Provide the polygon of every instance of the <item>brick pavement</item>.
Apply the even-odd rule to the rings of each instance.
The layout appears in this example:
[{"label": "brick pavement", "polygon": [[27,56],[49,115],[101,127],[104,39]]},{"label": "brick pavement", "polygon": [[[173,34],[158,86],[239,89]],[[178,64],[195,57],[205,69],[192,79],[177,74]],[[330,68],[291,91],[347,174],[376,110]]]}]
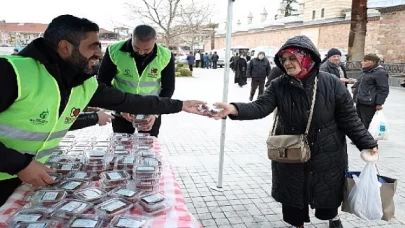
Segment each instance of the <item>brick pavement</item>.
[{"label": "brick pavement", "polygon": [[[267,158],[265,142],[272,122],[272,115],[260,120],[248,121],[227,121],[224,178],[223,192],[216,191],[211,188],[216,186],[218,175],[218,165],[221,122],[198,116],[184,113],[163,116],[160,139],[163,148],[170,156],[170,160],[190,210],[200,220],[204,227],[236,228],[249,227],[288,227],[282,220],[281,206],[271,198],[271,163]],[[373,222],[366,222],[358,219],[354,216],[344,213],[340,214],[345,228],[358,227],[405,227],[405,167],[401,158],[405,157],[401,149],[405,148],[405,118],[403,118],[405,111],[405,90],[393,88],[384,109],[390,125],[390,141],[380,143],[380,150],[381,158],[378,165],[380,173],[398,179],[399,183],[395,200],[397,218],[388,223],[383,221]],[[177,78],[174,98],[185,99],[199,99],[213,102],[222,100],[223,76],[223,69],[211,70],[195,69],[195,78]],[[229,89],[229,101],[248,101],[249,87],[240,88],[232,83],[231,77]],[[350,144],[348,147],[351,170],[361,170],[365,163],[360,159],[358,150]],[[312,214],[311,219],[312,223],[305,227],[328,227],[327,222],[318,220]],[[81,131],[93,131],[99,133],[110,132],[111,126],[89,128]]]}]

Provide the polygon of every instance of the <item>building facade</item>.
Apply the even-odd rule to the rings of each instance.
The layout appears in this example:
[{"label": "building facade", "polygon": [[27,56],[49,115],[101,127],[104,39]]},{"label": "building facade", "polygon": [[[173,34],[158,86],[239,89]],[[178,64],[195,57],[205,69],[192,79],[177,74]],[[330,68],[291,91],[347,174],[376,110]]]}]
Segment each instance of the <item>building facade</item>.
[{"label": "building facade", "polygon": [[[343,0],[339,1],[331,0],[306,0],[302,2],[303,9],[300,15],[282,18],[278,20],[268,20],[259,24],[248,24],[244,26],[238,26],[233,30],[232,39],[232,46],[236,46],[240,45],[252,48],[259,46],[274,46],[279,47],[288,39],[297,35],[307,35],[322,53],[333,47],[337,48],[347,53],[350,28],[351,4],[351,0]],[[405,63],[405,43],[403,37],[405,37],[405,23],[400,23],[405,17],[405,0],[368,0],[368,9],[369,7],[365,53],[377,53],[384,57],[385,62],[398,63]],[[225,48],[225,31],[218,31],[215,40],[215,48]],[[210,40],[206,40],[205,45],[206,49],[210,49]]]}]

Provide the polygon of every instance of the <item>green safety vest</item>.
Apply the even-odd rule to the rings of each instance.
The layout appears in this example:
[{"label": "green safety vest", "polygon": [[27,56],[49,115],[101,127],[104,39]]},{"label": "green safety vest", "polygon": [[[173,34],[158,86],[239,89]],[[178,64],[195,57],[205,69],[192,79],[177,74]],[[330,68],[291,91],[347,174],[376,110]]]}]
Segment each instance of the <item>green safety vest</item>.
[{"label": "green safety vest", "polygon": [[[71,126],[79,114],[87,105],[98,87],[98,83],[94,77],[87,80],[81,85],[73,88],[70,95],[69,100],[62,114],[59,117],[59,108],[61,99],[58,83],[42,64],[33,59],[19,56],[1,56],[9,61],[13,67],[16,75],[18,90],[18,97],[8,109],[0,113],[0,141],[7,147],[15,150],[19,152],[35,156],[35,159],[43,163],[49,158],[49,154],[56,148]],[[15,177],[8,174],[0,172],[0,181]]]},{"label": "green safety vest", "polygon": [[147,65],[140,77],[139,75],[135,61],[130,52],[124,52],[120,50],[127,41],[122,41],[109,46],[109,53],[111,61],[117,66],[117,72],[113,80],[112,85],[116,88],[122,91],[134,94],[145,95],[159,95],[161,88],[161,71],[169,64],[171,57],[171,51],[157,44],[157,55],[152,62]]}]

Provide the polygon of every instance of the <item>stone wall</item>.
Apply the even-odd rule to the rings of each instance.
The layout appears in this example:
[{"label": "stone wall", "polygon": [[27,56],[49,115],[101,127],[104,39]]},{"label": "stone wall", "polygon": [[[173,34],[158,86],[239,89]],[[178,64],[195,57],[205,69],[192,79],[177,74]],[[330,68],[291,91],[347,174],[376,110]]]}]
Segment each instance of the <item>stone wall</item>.
[{"label": "stone wall", "polygon": [[[337,23],[322,24],[310,26],[305,26],[293,28],[288,28],[276,30],[238,33],[234,33],[232,36],[232,46],[239,46],[237,45],[245,46],[252,48],[259,46],[274,46],[279,47],[287,41],[290,38],[297,35],[307,35],[312,40],[319,50],[328,50],[333,47],[337,48],[343,51],[347,51],[350,27],[350,21],[344,21]],[[380,21],[376,18],[369,18],[368,29],[369,32],[366,38],[366,53],[374,52],[377,44],[378,30]],[[215,49],[225,48],[225,36],[215,38]],[[206,41],[205,47],[210,47],[210,41]]]},{"label": "stone wall", "polygon": [[378,33],[377,46],[378,53],[384,56],[384,62],[401,63],[405,63],[405,6],[401,6],[399,7],[393,7],[380,10],[381,14],[380,25]]}]

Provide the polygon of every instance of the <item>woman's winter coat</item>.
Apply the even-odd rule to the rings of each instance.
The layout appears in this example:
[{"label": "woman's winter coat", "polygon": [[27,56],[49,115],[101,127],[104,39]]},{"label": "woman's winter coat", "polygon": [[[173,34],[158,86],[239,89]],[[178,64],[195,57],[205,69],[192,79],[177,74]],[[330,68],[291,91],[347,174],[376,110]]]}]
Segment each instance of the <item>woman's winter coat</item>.
[{"label": "woman's winter coat", "polygon": [[[272,197],[277,201],[292,207],[303,208],[305,204],[310,204],[312,208],[338,208],[342,202],[345,177],[345,171],[348,166],[348,161],[346,141],[346,135],[352,140],[359,150],[375,148],[377,144],[362,123],[358,117],[349,92],[336,76],[323,72],[318,72],[321,60],[319,53],[311,41],[305,36],[298,36],[289,40],[281,49],[289,47],[299,47],[308,50],[316,64],[311,73],[301,81],[289,76],[285,75],[273,80],[262,96],[252,103],[233,103],[238,111],[238,116],[229,116],[233,119],[246,120],[264,118],[277,108],[280,117],[276,132],[277,135],[304,134],[307,123],[312,100],[314,81],[318,77],[318,86],[315,104],[314,115],[308,138],[311,150],[311,158],[309,162],[302,164],[291,164],[272,162]],[[275,61],[278,67],[286,73],[277,55]]]}]

